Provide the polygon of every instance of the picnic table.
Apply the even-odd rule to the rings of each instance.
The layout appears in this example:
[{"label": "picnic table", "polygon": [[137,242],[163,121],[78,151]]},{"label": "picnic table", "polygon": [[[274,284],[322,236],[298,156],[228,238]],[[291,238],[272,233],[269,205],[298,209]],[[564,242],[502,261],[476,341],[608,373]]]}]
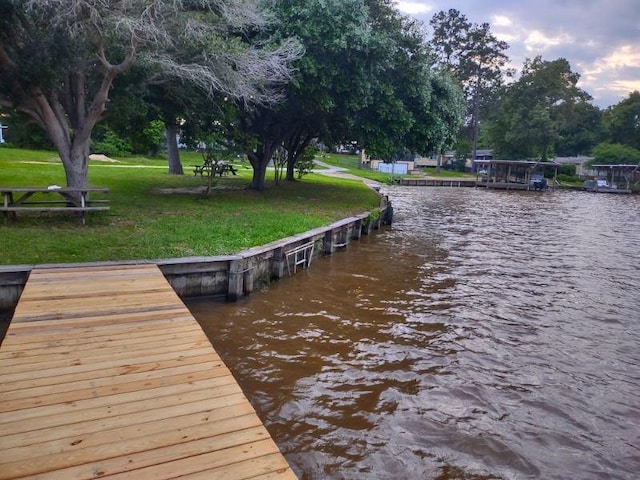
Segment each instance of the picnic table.
[{"label": "picnic table", "polygon": [[227,162],[221,161],[211,161],[205,160],[202,165],[194,165],[194,176],[200,175],[201,176],[207,175],[208,176],[222,176],[232,172],[233,175],[237,175],[237,169],[231,164]]},{"label": "picnic table", "polygon": [[[4,215],[6,223],[9,217],[16,219],[16,213],[28,211],[51,212],[61,211],[79,213],[82,218],[82,223],[85,224],[85,214],[92,211],[104,211],[109,210],[109,206],[103,205],[109,201],[105,199],[90,199],[88,194],[93,193],[108,194],[108,188],[88,187],[77,188],[67,187],[49,186],[51,187],[0,187],[0,193],[4,199],[0,210]],[[43,199],[53,193],[54,199]],[[61,199],[56,196],[61,196]]]}]

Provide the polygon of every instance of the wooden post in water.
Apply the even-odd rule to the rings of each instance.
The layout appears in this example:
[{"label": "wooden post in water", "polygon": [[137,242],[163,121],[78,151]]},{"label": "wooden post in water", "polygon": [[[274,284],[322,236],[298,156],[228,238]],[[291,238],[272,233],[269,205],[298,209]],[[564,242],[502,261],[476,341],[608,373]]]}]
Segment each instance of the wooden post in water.
[{"label": "wooden post in water", "polygon": [[243,294],[247,295],[253,292],[254,278],[254,270],[255,266],[253,265],[253,261],[250,259],[246,259],[243,263]]},{"label": "wooden post in water", "polygon": [[334,231],[332,228],[331,230],[327,230],[324,235],[323,245],[324,247],[324,252],[326,255],[330,255],[335,252],[334,251]]},{"label": "wooden post in water", "polygon": [[227,299],[231,301],[236,301],[243,293],[243,278],[244,280],[243,264],[244,262],[240,259],[230,261],[229,272],[229,277]]},{"label": "wooden post in water", "polygon": [[279,247],[274,250],[273,255],[271,266],[271,276],[277,279],[281,279],[284,275],[284,273],[286,266],[286,261],[283,247]]},{"label": "wooden post in water", "polygon": [[353,231],[351,234],[352,235],[351,239],[360,239],[362,234],[362,219],[358,219],[354,224]]}]

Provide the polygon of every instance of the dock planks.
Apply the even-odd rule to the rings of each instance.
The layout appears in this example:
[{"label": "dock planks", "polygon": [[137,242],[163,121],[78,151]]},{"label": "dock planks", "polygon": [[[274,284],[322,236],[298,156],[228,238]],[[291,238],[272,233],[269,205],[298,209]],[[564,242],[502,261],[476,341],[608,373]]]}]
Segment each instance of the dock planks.
[{"label": "dock planks", "polygon": [[477,183],[475,179],[442,178],[437,178],[415,177],[408,176],[400,179],[399,181],[402,186],[420,186],[443,187],[476,187]]},{"label": "dock planks", "polygon": [[239,387],[198,324],[154,264],[33,269],[0,349],[0,479],[171,479],[296,479],[294,474]]}]

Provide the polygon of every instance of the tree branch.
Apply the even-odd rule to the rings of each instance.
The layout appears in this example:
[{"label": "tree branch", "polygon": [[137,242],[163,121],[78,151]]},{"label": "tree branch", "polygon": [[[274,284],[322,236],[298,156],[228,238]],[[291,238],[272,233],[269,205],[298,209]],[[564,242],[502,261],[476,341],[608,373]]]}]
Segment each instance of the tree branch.
[{"label": "tree branch", "polygon": [[57,114],[44,93],[38,86],[32,89],[32,97],[37,108],[38,116],[36,119],[40,118],[52,141],[61,153],[64,149],[68,150],[70,146],[70,133],[66,123],[60,122]]},{"label": "tree branch", "polygon": [[2,42],[0,40],[0,67],[2,67],[2,69],[9,69],[14,70],[16,66],[15,62],[11,59],[6,51]]}]

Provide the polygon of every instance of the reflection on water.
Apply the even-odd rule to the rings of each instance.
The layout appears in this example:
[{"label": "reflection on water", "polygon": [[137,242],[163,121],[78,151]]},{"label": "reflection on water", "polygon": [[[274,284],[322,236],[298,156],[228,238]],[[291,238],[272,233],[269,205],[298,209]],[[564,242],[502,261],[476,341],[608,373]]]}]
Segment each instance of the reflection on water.
[{"label": "reflection on water", "polygon": [[195,299],[188,304],[267,425],[284,454],[301,478],[400,479],[638,478],[640,458],[640,197],[572,192],[502,192],[477,189],[409,188],[389,188],[396,216],[393,228],[350,245],[348,252],[313,262],[312,268],[233,305]]}]

